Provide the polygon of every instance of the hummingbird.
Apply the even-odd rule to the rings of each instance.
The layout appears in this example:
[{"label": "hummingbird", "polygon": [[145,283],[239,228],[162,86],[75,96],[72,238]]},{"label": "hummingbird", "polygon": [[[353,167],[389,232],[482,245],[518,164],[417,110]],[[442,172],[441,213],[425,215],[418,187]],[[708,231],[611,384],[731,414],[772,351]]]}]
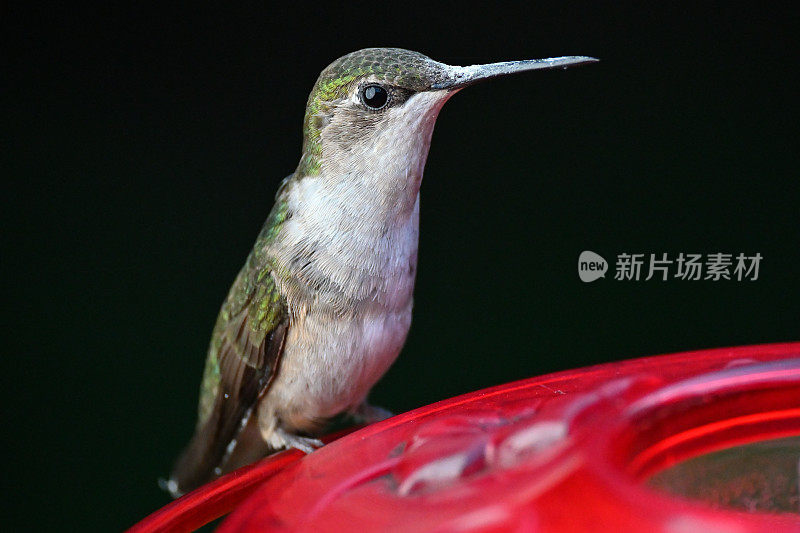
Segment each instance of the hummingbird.
[{"label": "hummingbird", "polygon": [[367,48],[340,57],[321,72],[308,98],[304,119],[302,154],[296,170],[282,181],[267,219],[220,309],[210,343],[201,384],[195,433],[177,461],[165,488],[176,497],[220,475],[281,449],[294,448],[309,453],[323,444],[317,438],[331,420],[344,413],[365,424],[385,419],[391,413],[368,403],[367,394],[399,355],[410,327],[417,260],[421,182],[435,122],[442,106],[456,92],[479,81],[529,70],[560,68],[598,61],[592,57],[574,56],[453,67],[413,51],[396,48]]}]

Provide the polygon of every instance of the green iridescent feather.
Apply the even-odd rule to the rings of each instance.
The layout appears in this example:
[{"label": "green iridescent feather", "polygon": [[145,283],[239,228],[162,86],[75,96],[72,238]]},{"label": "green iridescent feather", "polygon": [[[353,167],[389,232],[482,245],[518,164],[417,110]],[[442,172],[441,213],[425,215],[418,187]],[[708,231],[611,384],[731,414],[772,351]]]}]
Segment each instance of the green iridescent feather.
[{"label": "green iridescent feather", "polygon": [[[257,239],[254,247],[230,290],[217,318],[207,356],[201,387],[198,410],[198,428],[206,422],[211,414],[220,391],[221,376],[220,351],[223,346],[234,351],[244,364],[256,368],[263,364],[254,353],[253,348],[262,346],[267,335],[279,324],[286,319],[286,302],[279,292],[273,277],[274,265],[265,250],[276,237],[287,217],[288,208],[285,202],[278,200]],[[243,333],[240,326],[246,324],[247,331]]]}]

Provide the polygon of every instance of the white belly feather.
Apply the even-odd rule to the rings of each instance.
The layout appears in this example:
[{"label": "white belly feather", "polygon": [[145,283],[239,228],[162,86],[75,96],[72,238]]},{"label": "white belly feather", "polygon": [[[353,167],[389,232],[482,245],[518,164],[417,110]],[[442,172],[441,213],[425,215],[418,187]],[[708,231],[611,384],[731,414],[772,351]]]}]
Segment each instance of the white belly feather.
[{"label": "white belly feather", "polygon": [[321,423],[337,414],[357,407],[365,398],[370,389],[394,362],[404,344],[411,322],[411,301],[406,309],[392,313],[358,317],[347,320],[333,320],[313,315],[306,317],[302,325],[290,329],[281,363],[280,373],[266,399],[283,422],[301,429],[313,429],[317,420]]}]

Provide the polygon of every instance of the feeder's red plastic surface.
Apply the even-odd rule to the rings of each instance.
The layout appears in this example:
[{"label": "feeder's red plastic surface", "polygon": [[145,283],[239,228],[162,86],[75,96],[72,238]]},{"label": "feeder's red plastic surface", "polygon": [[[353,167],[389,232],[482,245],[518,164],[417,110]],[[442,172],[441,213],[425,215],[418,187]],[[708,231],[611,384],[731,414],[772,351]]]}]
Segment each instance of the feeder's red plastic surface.
[{"label": "feeder's red plastic surface", "polygon": [[233,511],[218,529],[222,532],[289,531],[518,531],[570,532],[597,531],[632,532],[800,532],[800,514],[749,513],[718,509],[651,490],[642,483],[647,477],[684,459],[726,447],[772,438],[800,435],[800,343],[792,343],[700,351],[618,362],[543,376],[487,389],[433,404],[350,433],[307,456],[295,451],[281,453],[224,477],[168,505],[133,527],[131,532],[189,531],[218,516]]}]

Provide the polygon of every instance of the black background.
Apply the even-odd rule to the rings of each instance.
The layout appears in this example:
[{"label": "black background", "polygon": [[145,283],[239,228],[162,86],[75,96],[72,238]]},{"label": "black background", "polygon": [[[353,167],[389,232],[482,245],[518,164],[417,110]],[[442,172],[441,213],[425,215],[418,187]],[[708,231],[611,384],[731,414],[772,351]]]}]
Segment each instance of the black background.
[{"label": "black background", "polygon": [[[797,85],[788,81],[797,69],[798,48],[790,31],[798,13],[778,12],[761,3],[747,9],[728,2],[702,7],[649,5],[495,6],[472,11],[456,4],[439,8],[404,3],[336,4],[323,9],[299,1],[286,8],[169,9],[163,7],[3,9],[5,74],[3,254],[7,338],[3,344],[6,443],[5,508],[32,527],[121,530],[169,500],[156,487],[192,430],[205,349],[217,310],[270,208],[277,183],[295,168],[300,155],[300,129],[306,97],[319,71],[339,55],[368,46],[403,46],[453,64],[578,54],[602,58],[600,64],[564,71],[530,73],[489,82],[458,93],[443,109],[435,131],[423,185],[421,237],[414,324],[402,356],[372,394],[373,402],[399,412],[475,389],[566,368],[673,351],[798,339],[799,300]],[[577,254],[589,248],[613,262],[617,253],[762,253],[761,277],[755,282],[615,281],[613,275],[588,285],[577,278]]]}]

